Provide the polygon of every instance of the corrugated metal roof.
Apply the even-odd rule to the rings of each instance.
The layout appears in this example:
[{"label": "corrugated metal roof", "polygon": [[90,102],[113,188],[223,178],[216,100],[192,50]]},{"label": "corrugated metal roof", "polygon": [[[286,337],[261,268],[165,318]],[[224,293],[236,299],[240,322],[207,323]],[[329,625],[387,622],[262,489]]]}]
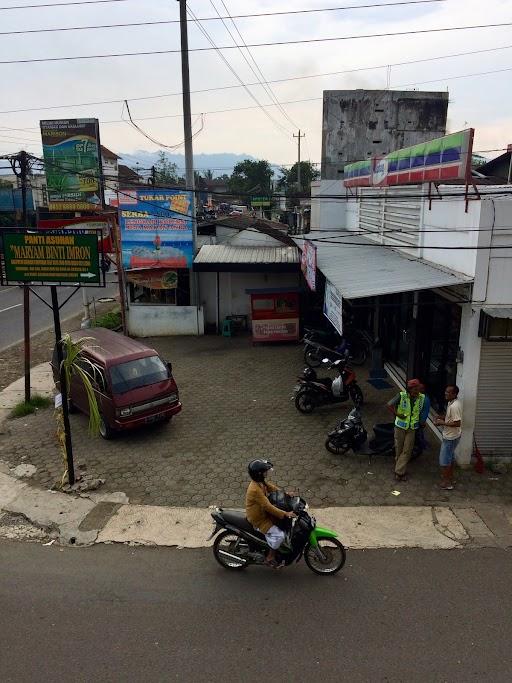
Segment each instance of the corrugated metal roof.
[{"label": "corrugated metal roof", "polygon": [[296,264],[300,262],[300,255],[298,247],[281,246],[263,247],[220,245],[203,245],[194,260],[194,264]]},{"label": "corrugated metal roof", "polygon": [[[465,284],[473,281],[471,277],[447,271],[419,259],[382,246],[359,235],[351,235],[349,231],[341,233],[337,231],[332,233],[322,233],[320,238],[335,239],[338,243],[317,241],[313,242],[317,248],[317,267],[345,298],[354,299],[377,295],[381,295]],[[296,239],[298,246],[302,246],[302,240]]]},{"label": "corrugated metal roof", "polygon": [[508,319],[512,319],[512,308],[503,308],[483,307],[483,311],[489,316],[493,318]]}]

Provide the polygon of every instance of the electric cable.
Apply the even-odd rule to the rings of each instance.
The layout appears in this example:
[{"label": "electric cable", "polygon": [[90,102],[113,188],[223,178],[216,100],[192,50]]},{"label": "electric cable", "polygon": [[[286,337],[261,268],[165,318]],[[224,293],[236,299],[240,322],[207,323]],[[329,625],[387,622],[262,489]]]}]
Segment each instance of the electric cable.
[{"label": "electric cable", "polygon": [[[435,33],[505,27],[512,26],[512,22],[501,22],[498,23],[448,27],[368,34],[343,36],[302,39],[256,43],[247,44],[247,48],[253,48],[307,44],[311,44],[386,37],[394,37]],[[52,62],[86,60],[156,55],[165,54],[176,54],[181,53],[181,49],[170,49],[168,50],[156,50],[137,52],[109,53],[105,54],[81,55],[21,59],[1,60],[0,64],[46,63]],[[204,52],[230,50],[237,49],[243,46],[235,45],[189,48],[189,52]]]},{"label": "electric cable", "polygon": [[[69,108],[84,106],[96,106],[104,104],[122,104],[126,98],[131,102],[182,96],[182,91],[154,95],[85,102],[34,107],[10,110],[0,110],[0,114],[21,113],[25,112]],[[503,46],[430,57],[393,63],[390,67],[397,67],[461,57],[512,49],[512,44]],[[277,84],[294,81],[334,76],[365,71],[378,70],[388,67],[387,63],[373,66],[359,67],[337,71],[269,80],[268,84]],[[191,94],[197,94],[242,88],[240,84],[229,85],[195,90],[191,90]],[[254,86],[258,83],[247,83],[246,86]],[[35,128],[31,130],[39,130]]]}]

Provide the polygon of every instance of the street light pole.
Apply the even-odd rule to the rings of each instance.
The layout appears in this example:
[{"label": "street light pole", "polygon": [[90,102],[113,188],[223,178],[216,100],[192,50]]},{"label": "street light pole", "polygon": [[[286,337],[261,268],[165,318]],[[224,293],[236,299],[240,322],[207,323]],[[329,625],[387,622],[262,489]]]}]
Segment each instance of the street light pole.
[{"label": "street light pole", "polygon": [[[31,350],[30,345],[31,341],[30,336],[30,288],[26,283],[23,287],[23,307],[24,329],[24,387],[25,403],[31,401],[31,379],[30,368]],[[23,229],[28,228],[27,193],[28,157],[26,151],[19,152],[19,159],[22,201],[22,219]]]},{"label": "street light pole", "polygon": [[[192,205],[191,209],[193,244],[193,257],[195,256],[197,237],[196,212],[195,205],[195,188],[193,154],[191,112],[189,66],[188,43],[187,16],[187,4],[186,0],[178,0],[180,7],[181,58],[182,72],[182,87],[184,134],[186,178],[186,189],[192,192]],[[191,266],[190,275],[190,305],[198,306],[198,289],[195,275]]]}]

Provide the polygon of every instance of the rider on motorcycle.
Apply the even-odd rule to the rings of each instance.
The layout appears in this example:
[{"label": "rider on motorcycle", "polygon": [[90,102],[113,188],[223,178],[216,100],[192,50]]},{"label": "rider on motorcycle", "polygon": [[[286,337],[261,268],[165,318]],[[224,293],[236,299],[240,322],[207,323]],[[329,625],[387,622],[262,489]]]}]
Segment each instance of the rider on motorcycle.
[{"label": "rider on motorcycle", "polygon": [[266,556],[266,563],[275,566],[276,551],[281,545],[285,539],[286,533],[276,525],[276,521],[297,516],[292,512],[286,512],[272,505],[267,497],[271,492],[278,491],[278,487],[267,480],[268,474],[274,470],[271,461],[256,459],[249,462],[248,471],[252,481],[249,484],[246,495],[246,517],[253,527],[263,534],[270,549]]}]

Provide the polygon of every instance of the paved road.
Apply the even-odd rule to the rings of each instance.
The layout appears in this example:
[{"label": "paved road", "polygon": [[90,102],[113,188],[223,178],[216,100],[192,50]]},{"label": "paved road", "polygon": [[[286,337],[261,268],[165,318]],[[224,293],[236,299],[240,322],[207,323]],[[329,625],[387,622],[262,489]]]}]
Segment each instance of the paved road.
[{"label": "paved road", "polygon": [[231,574],[216,565],[209,551],[101,546],[88,549],[63,549],[10,542],[0,544],[2,646],[0,678],[3,682],[139,682],[184,681],[194,683],[225,681],[318,681],[427,682],[510,681],[511,597],[510,553],[494,549],[466,551],[351,551],[345,571],[336,577],[316,577],[302,565],[277,573],[262,568]]},{"label": "paved road", "polygon": [[[23,296],[22,289],[17,287],[1,287],[0,292],[0,350],[23,339]],[[31,293],[30,297],[31,315],[31,334],[37,333],[53,323],[52,311]],[[109,283],[106,288],[88,288],[89,299],[114,296],[118,291],[117,285],[113,282],[115,276],[109,274],[108,279]],[[81,292],[77,292],[61,310],[61,316],[64,318],[79,312],[83,306]],[[75,289],[71,287],[61,287],[59,291],[59,300],[63,301]],[[38,287],[36,292],[46,300],[50,302],[50,292],[48,287]]]}]

